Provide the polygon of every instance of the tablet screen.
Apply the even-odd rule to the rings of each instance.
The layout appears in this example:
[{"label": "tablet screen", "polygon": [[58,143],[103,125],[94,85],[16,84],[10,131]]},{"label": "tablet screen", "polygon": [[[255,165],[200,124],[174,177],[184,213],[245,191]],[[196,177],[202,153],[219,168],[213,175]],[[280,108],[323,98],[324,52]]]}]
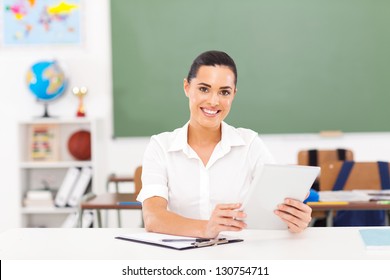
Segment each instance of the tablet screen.
[{"label": "tablet screen", "polygon": [[287,225],[275,214],[273,210],[277,209],[277,205],[283,203],[285,198],[291,198],[303,201],[306,197],[314,181],[319,174],[320,168],[315,166],[286,165],[266,164],[258,167],[248,193],[241,208],[248,215],[245,219],[249,229],[287,229]]}]

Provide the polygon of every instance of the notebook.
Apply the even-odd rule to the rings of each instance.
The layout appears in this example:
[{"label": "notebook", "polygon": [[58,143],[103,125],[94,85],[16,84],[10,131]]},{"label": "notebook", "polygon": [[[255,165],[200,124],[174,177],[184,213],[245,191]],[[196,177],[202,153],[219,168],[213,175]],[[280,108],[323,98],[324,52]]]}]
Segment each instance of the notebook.
[{"label": "notebook", "polygon": [[360,229],[359,232],[364,244],[366,249],[383,250],[390,250],[390,229]]},{"label": "notebook", "polygon": [[313,166],[289,165],[266,164],[259,167],[248,192],[243,202],[241,209],[246,212],[247,216],[244,220],[247,224],[249,229],[287,229],[287,225],[273,212],[277,209],[277,205],[283,203],[285,198],[291,198],[304,201],[309,192],[312,185],[319,173],[321,167]]}]

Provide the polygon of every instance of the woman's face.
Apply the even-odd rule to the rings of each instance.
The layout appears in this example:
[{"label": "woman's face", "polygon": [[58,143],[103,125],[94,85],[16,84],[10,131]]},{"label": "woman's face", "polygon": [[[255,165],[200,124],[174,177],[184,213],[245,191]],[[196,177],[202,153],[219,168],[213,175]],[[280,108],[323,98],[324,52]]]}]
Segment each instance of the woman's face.
[{"label": "woman's face", "polygon": [[219,128],[221,122],[225,119],[229,112],[236,92],[234,73],[226,66],[220,66],[201,66],[198,71],[197,76],[192,79],[189,84],[186,78],[184,81],[184,90],[186,95],[189,99],[190,115],[190,123],[194,126],[200,126],[206,128]]}]

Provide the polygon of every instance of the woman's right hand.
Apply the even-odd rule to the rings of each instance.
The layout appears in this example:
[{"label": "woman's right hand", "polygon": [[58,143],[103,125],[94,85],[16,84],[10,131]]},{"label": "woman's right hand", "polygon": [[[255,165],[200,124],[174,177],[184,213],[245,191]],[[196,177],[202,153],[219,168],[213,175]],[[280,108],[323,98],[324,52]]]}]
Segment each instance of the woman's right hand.
[{"label": "woman's right hand", "polygon": [[239,231],[243,229],[247,226],[244,222],[240,220],[246,217],[246,214],[242,211],[237,211],[241,206],[240,202],[233,204],[218,204],[213,211],[209,220],[207,224],[206,223],[205,236],[207,238],[216,238],[221,231]]}]

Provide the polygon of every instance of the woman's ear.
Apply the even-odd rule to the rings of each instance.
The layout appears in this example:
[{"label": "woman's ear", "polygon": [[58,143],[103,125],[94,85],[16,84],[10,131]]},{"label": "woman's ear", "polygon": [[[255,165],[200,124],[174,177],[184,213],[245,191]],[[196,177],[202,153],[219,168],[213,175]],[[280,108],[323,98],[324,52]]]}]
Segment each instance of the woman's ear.
[{"label": "woman's ear", "polygon": [[184,79],[183,85],[184,91],[186,96],[189,97],[189,87],[190,85],[188,81],[186,80],[188,79]]}]

